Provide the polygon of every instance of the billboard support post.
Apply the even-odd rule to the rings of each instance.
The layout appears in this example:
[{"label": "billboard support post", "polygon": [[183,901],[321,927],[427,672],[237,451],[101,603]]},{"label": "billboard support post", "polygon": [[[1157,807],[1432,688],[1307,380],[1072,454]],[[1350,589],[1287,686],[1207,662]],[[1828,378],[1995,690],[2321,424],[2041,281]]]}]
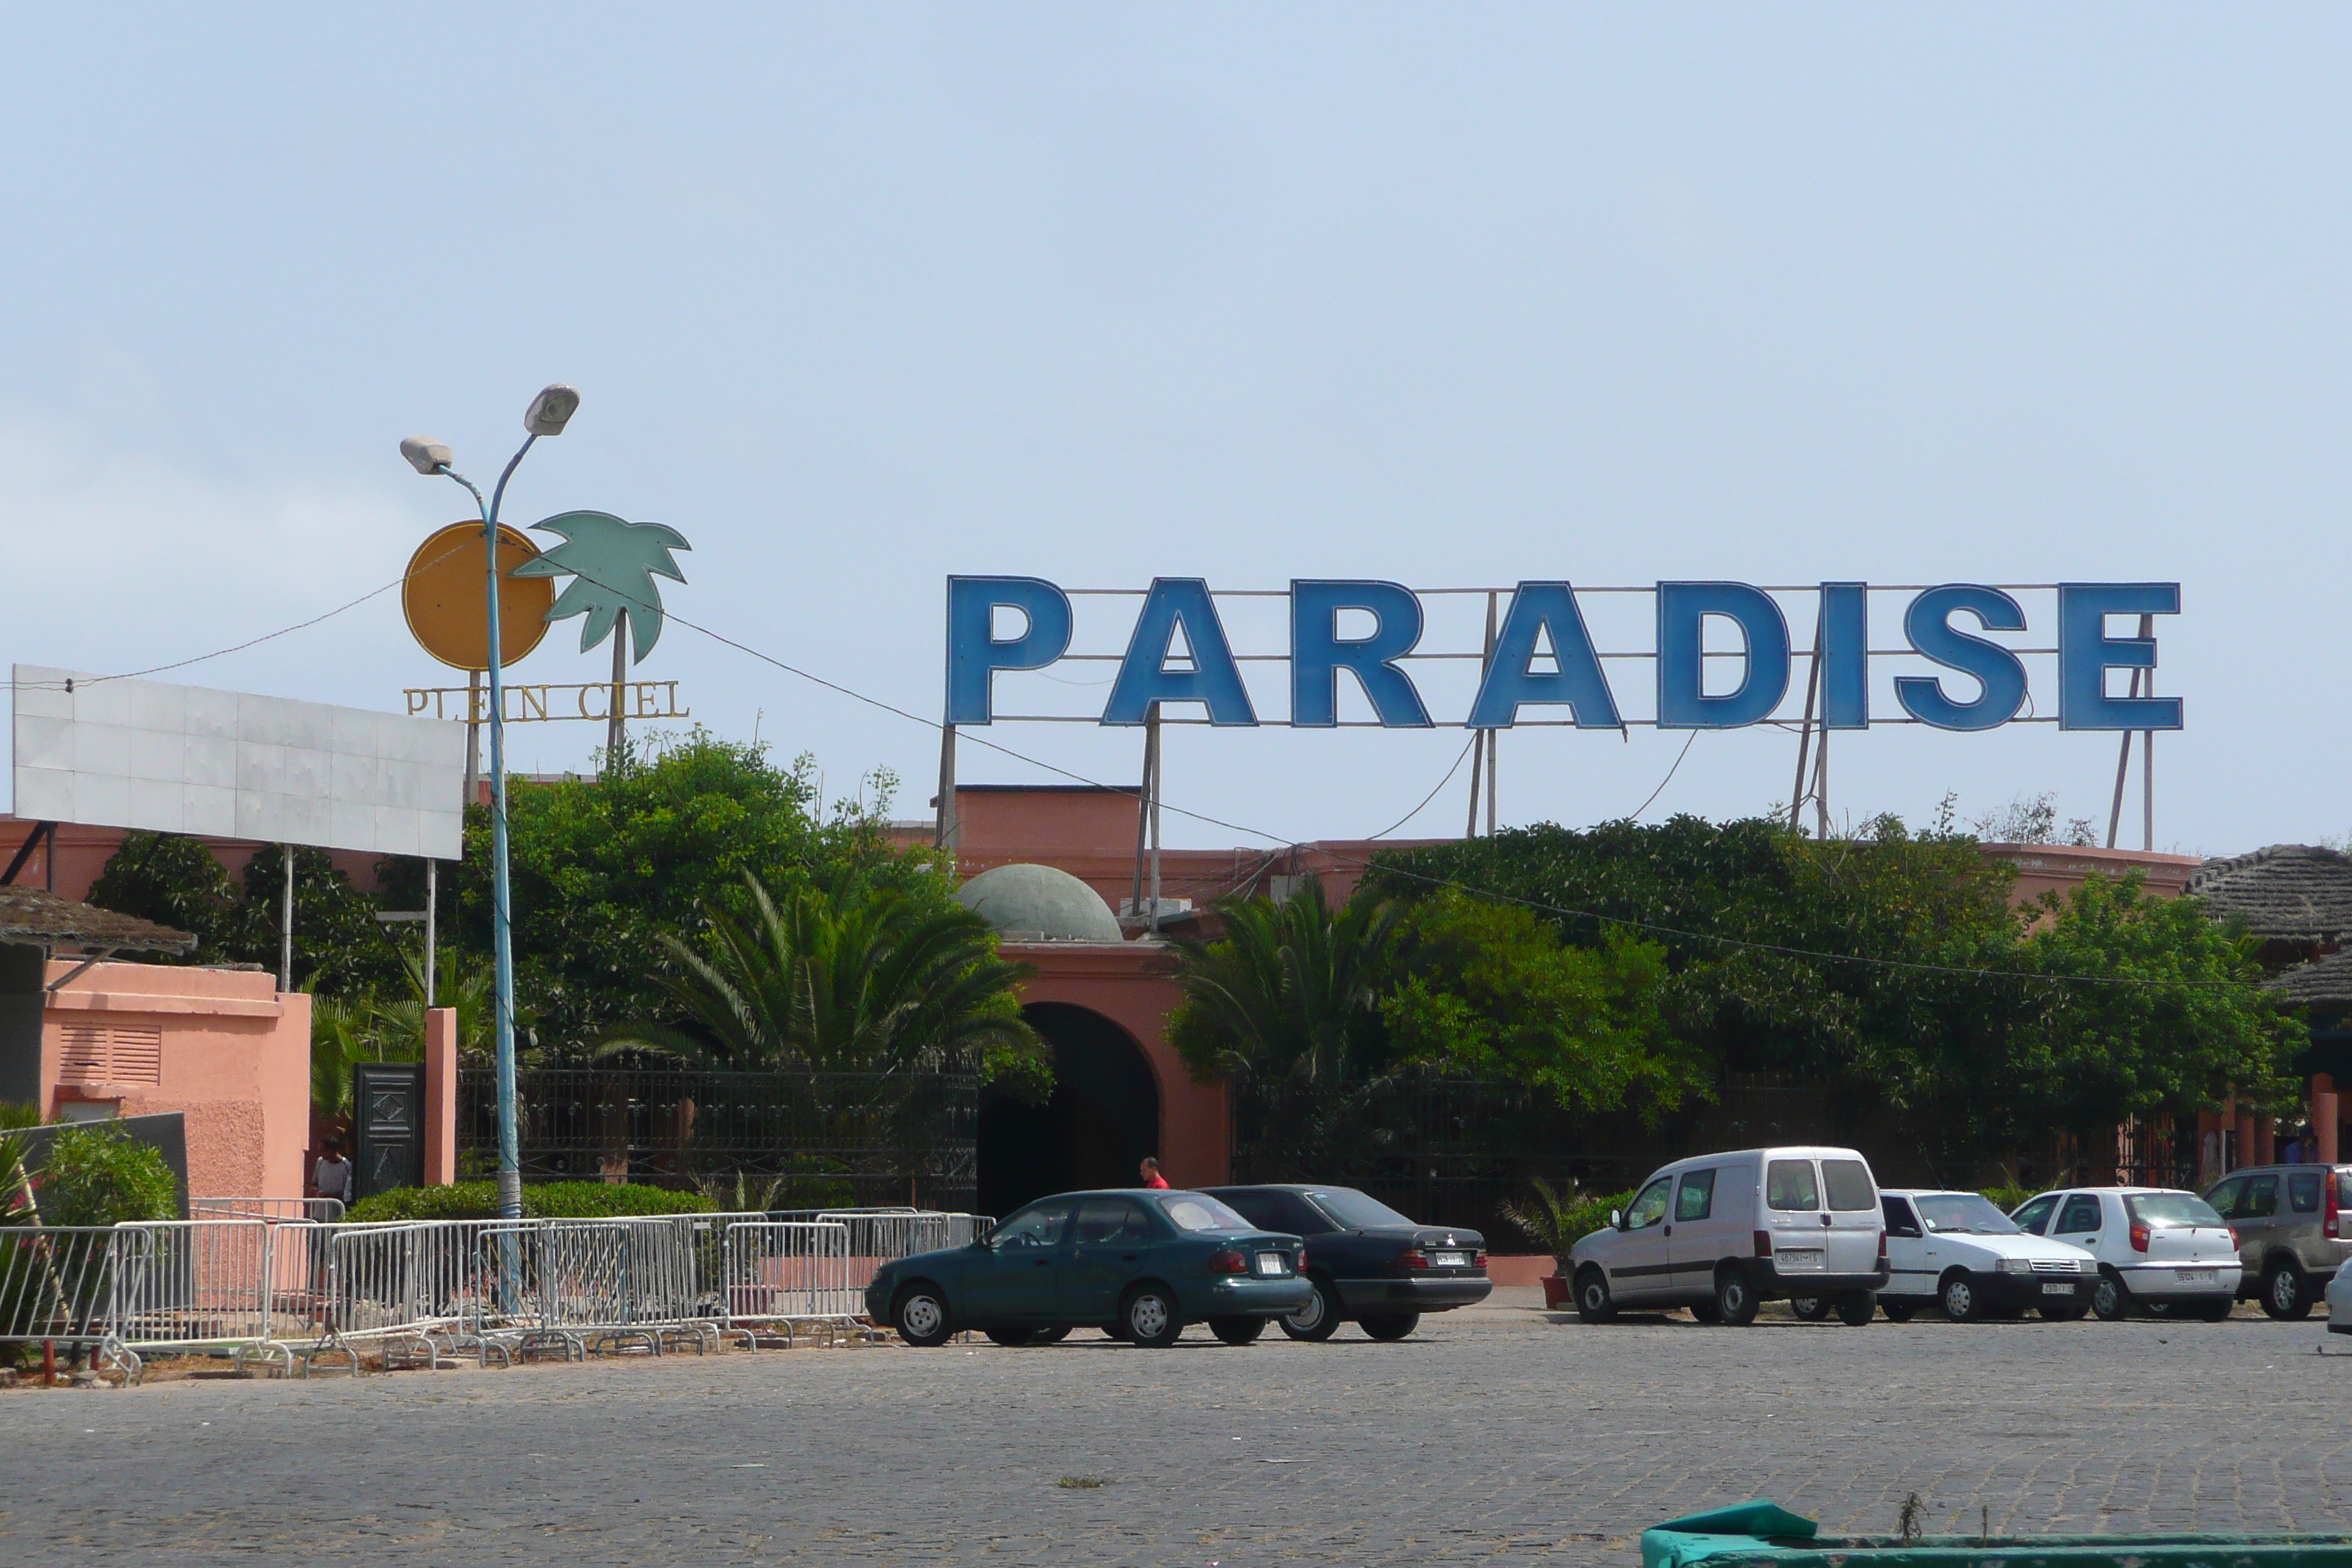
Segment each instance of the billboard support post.
[{"label": "billboard support post", "polygon": [[281,962],[279,976],[279,989],[281,993],[292,992],[291,972],[295,890],[294,846],[281,843],[280,847],[283,863],[283,880],[281,919]]}]

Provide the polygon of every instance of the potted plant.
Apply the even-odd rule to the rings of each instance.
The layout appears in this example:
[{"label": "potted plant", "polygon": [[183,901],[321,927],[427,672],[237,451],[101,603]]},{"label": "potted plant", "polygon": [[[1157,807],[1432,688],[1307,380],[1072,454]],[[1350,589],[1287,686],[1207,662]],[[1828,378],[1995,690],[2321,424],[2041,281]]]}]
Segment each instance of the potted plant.
[{"label": "potted plant", "polygon": [[1554,1258],[1555,1272],[1541,1279],[1547,1310],[1562,1310],[1573,1302],[1569,1279],[1569,1255],[1577,1240],[1606,1223],[1609,1204],[1623,1200],[1586,1200],[1573,1186],[1563,1194],[1540,1177],[1532,1178],[1533,1197],[1526,1202],[1507,1202],[1499,1206],[1503,1216]]}]

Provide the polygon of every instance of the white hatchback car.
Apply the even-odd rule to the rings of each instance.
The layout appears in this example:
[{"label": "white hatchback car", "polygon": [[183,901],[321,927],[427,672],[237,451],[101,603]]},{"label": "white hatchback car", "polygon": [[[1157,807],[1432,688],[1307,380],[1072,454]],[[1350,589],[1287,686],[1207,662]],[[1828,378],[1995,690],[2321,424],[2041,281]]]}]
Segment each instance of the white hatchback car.
[{"label": "white hatchback car", "polygon": [[2242,1274],[2237,1238],[2217,1212],[2199,1195],[2186,1191],[2141,1187],[2098,1187],[2046,1192],[2020,1205],[2011,1216],[2025,1230],[2086,1248],[2099,1266],[2091,1303],[2102,1320],[2120,1320],[2136,1310],[2221,1321],[2231,1312]]},{"label": "white hatchback car", "polygon": [[2327,1311],[2326,1328],[2333,1334],[2352,1334],[2352,1268],[2337,1268],[2329,1280],[2324,1294]]},{"label": "white hatchback car", "polygon": [[1974,1191],[1881,1190],[1891,1277],[1877,1299],[1887,1317],[1900,1322],[1931,1305],[1957,1323],[1990,1317],[2014,1317],[2032,1308],[2052,1321],[2077,1321],[2090,1310],[2098,1265],[2084,1247],[2029,1233]]}]

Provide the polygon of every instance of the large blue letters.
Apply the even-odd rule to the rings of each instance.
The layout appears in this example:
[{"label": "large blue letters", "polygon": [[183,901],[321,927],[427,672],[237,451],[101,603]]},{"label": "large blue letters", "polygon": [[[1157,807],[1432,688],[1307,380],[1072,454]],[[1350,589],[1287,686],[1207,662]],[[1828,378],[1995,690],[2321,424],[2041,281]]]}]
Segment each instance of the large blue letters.
[{"label": "large blue letters", "polygon": [[2133,583],[2129,584],[2061,584],[2058,589],[2060,669],[2060,728],[2066,730],[2179,730],[2183,724],[2183,705],[2180,698],[2111,697],[2105,693],[2105,671],[2111,668],[2154,670],[2158,647],[2153,637],[2108,638],[2104,619],[2110,615],[2168,615],[2179,613],[2179,591],[2178,583]]},{"label": "large blue letters", "polygon": [[2027,626],[2022,610],[2009,594],[1982,585],[1946,584],[1919,593],[1906,611],[1906,631],[1912,648],[1936,662],[1977,679],[1982,689],[1977,699],[1968,703],[1955,702],[1944,693],[1938,678],[1903,676],[1894,682],[1898,701],[1914,718],[1937,728],[1963,731],[1990,729],[2011,721],[2023,704],[2027,694],[2026,672],[2014,652],[1949,626],[1949,617],[1959,611],[1974,614],[1983,630],[2021,631]]},{"label": "large blue letters", "polygon": [[[1052,664],[1068,649],[1074,622],[1069,600],[1056,585],[1034,577],[956,577],[949,578],[948,679],[947,723],[985,725],[992,721],[992,673],[998,669],[1028,670]],[[1001,606],[1017,609],[1027,622],[1020,637],[999,641],[993,634],[994,611]]]},{"label": "large blue letters", "polygon": [[[1661,582],[1656,586],[1657,650],[1657,727],[1664,729],[1729,729],[1752,724],[1769,716],[1786,694],[1791,664],[1787,623],[1777,604],[1759,589],[1742,584],[1717,582]],[[1731,619],[1740,627],[1745,642],[1745,670],[1741,687],[1728,694],[1713,698],[1704,694],[1703,624],[1709,615]]]},{"label": "large blue letters", "polygon": [[[1411,651],[1421,637],[1424,618],[1419,600],[1410,590],[1391,582],[1295,579],[1291,586],[1292,626],[1292,723],[1293,727],[1336,727],[1338,671],[1346,668],[1357,678],[1383,727],[1429,727],[1432,721],[1412,681],[1393,662]],[[1376,617],[1373,632],[1362,638],[1341,639],[1337,633],[1337,614],[1345,607],[1364,610]]]},{"label": "large blue letters", "polygon": [[[1152,703],[1172,701],[1202,702],[1213,725],[1254,727],[1258,721],[1203,579],[1155,579],[1139,616],[1100,722],[1105,725],[1139,725],[1146,722]],[[1166,667],[1174,632],[1181,626],[1191,654],[1192,668],[1171,672]]]},{"label": "large blue letters", "polygon": [[[1570,584],[1563,582],[1521,582],[1516,590],[1466,723],[1472,729],[1512,727],[1523,703],[1570,705],[1578,728],[1622,728],[1622,721]],[[1539,634],[1548,637],[1557,663],[1557,672],[1539,674],[1532,670]]]}]

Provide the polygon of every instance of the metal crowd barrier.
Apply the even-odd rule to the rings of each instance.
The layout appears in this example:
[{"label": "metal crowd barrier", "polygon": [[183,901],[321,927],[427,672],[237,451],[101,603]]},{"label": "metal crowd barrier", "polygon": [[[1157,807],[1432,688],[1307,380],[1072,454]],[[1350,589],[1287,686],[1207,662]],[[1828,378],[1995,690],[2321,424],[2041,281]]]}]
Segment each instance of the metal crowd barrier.
[{"label": "metal crowd barrier", "polygon": [[864,1310],[861,1289],[852,1284],[849,1227],[837,1222],[757,1220],[734,1223],[725,1229],[720,1328],[757,1346],[761,1329],[781,1330],[788,1349],[803,1329],[828,1336],[851,1331]]},{"label": "metal crowd barrier", "polygon": [[341,1223],[347,1208],[342,1200],[327,1197],[295,1198],[238,1197],[191,1198],[190,1208],[191,1218],[259,1218],[272,1220],[308,1220],[322,1224]]},{"label": "metal crowd barrier", "polygon": [[121,1236],[113,1227],[28,1226],[0,1227],[0,1342],[42,1343],[90,1352],[94,1363],[112,1363],[129,1382],[137,1380],[141,1359],[122,1344],[115,1331],[119,1282],[126,1258],[134,1261],[146,1244],[143,1235]]},{"label": "metal crowd barrier", "polygon": [[860,1298],[883,1263],[933,1250],[970,1244],[994,1223],[989,1216],[908,1209],[826,1210],[816,1216],[820,1223],[842,1223],[849,1232],[850,1283]]}]

